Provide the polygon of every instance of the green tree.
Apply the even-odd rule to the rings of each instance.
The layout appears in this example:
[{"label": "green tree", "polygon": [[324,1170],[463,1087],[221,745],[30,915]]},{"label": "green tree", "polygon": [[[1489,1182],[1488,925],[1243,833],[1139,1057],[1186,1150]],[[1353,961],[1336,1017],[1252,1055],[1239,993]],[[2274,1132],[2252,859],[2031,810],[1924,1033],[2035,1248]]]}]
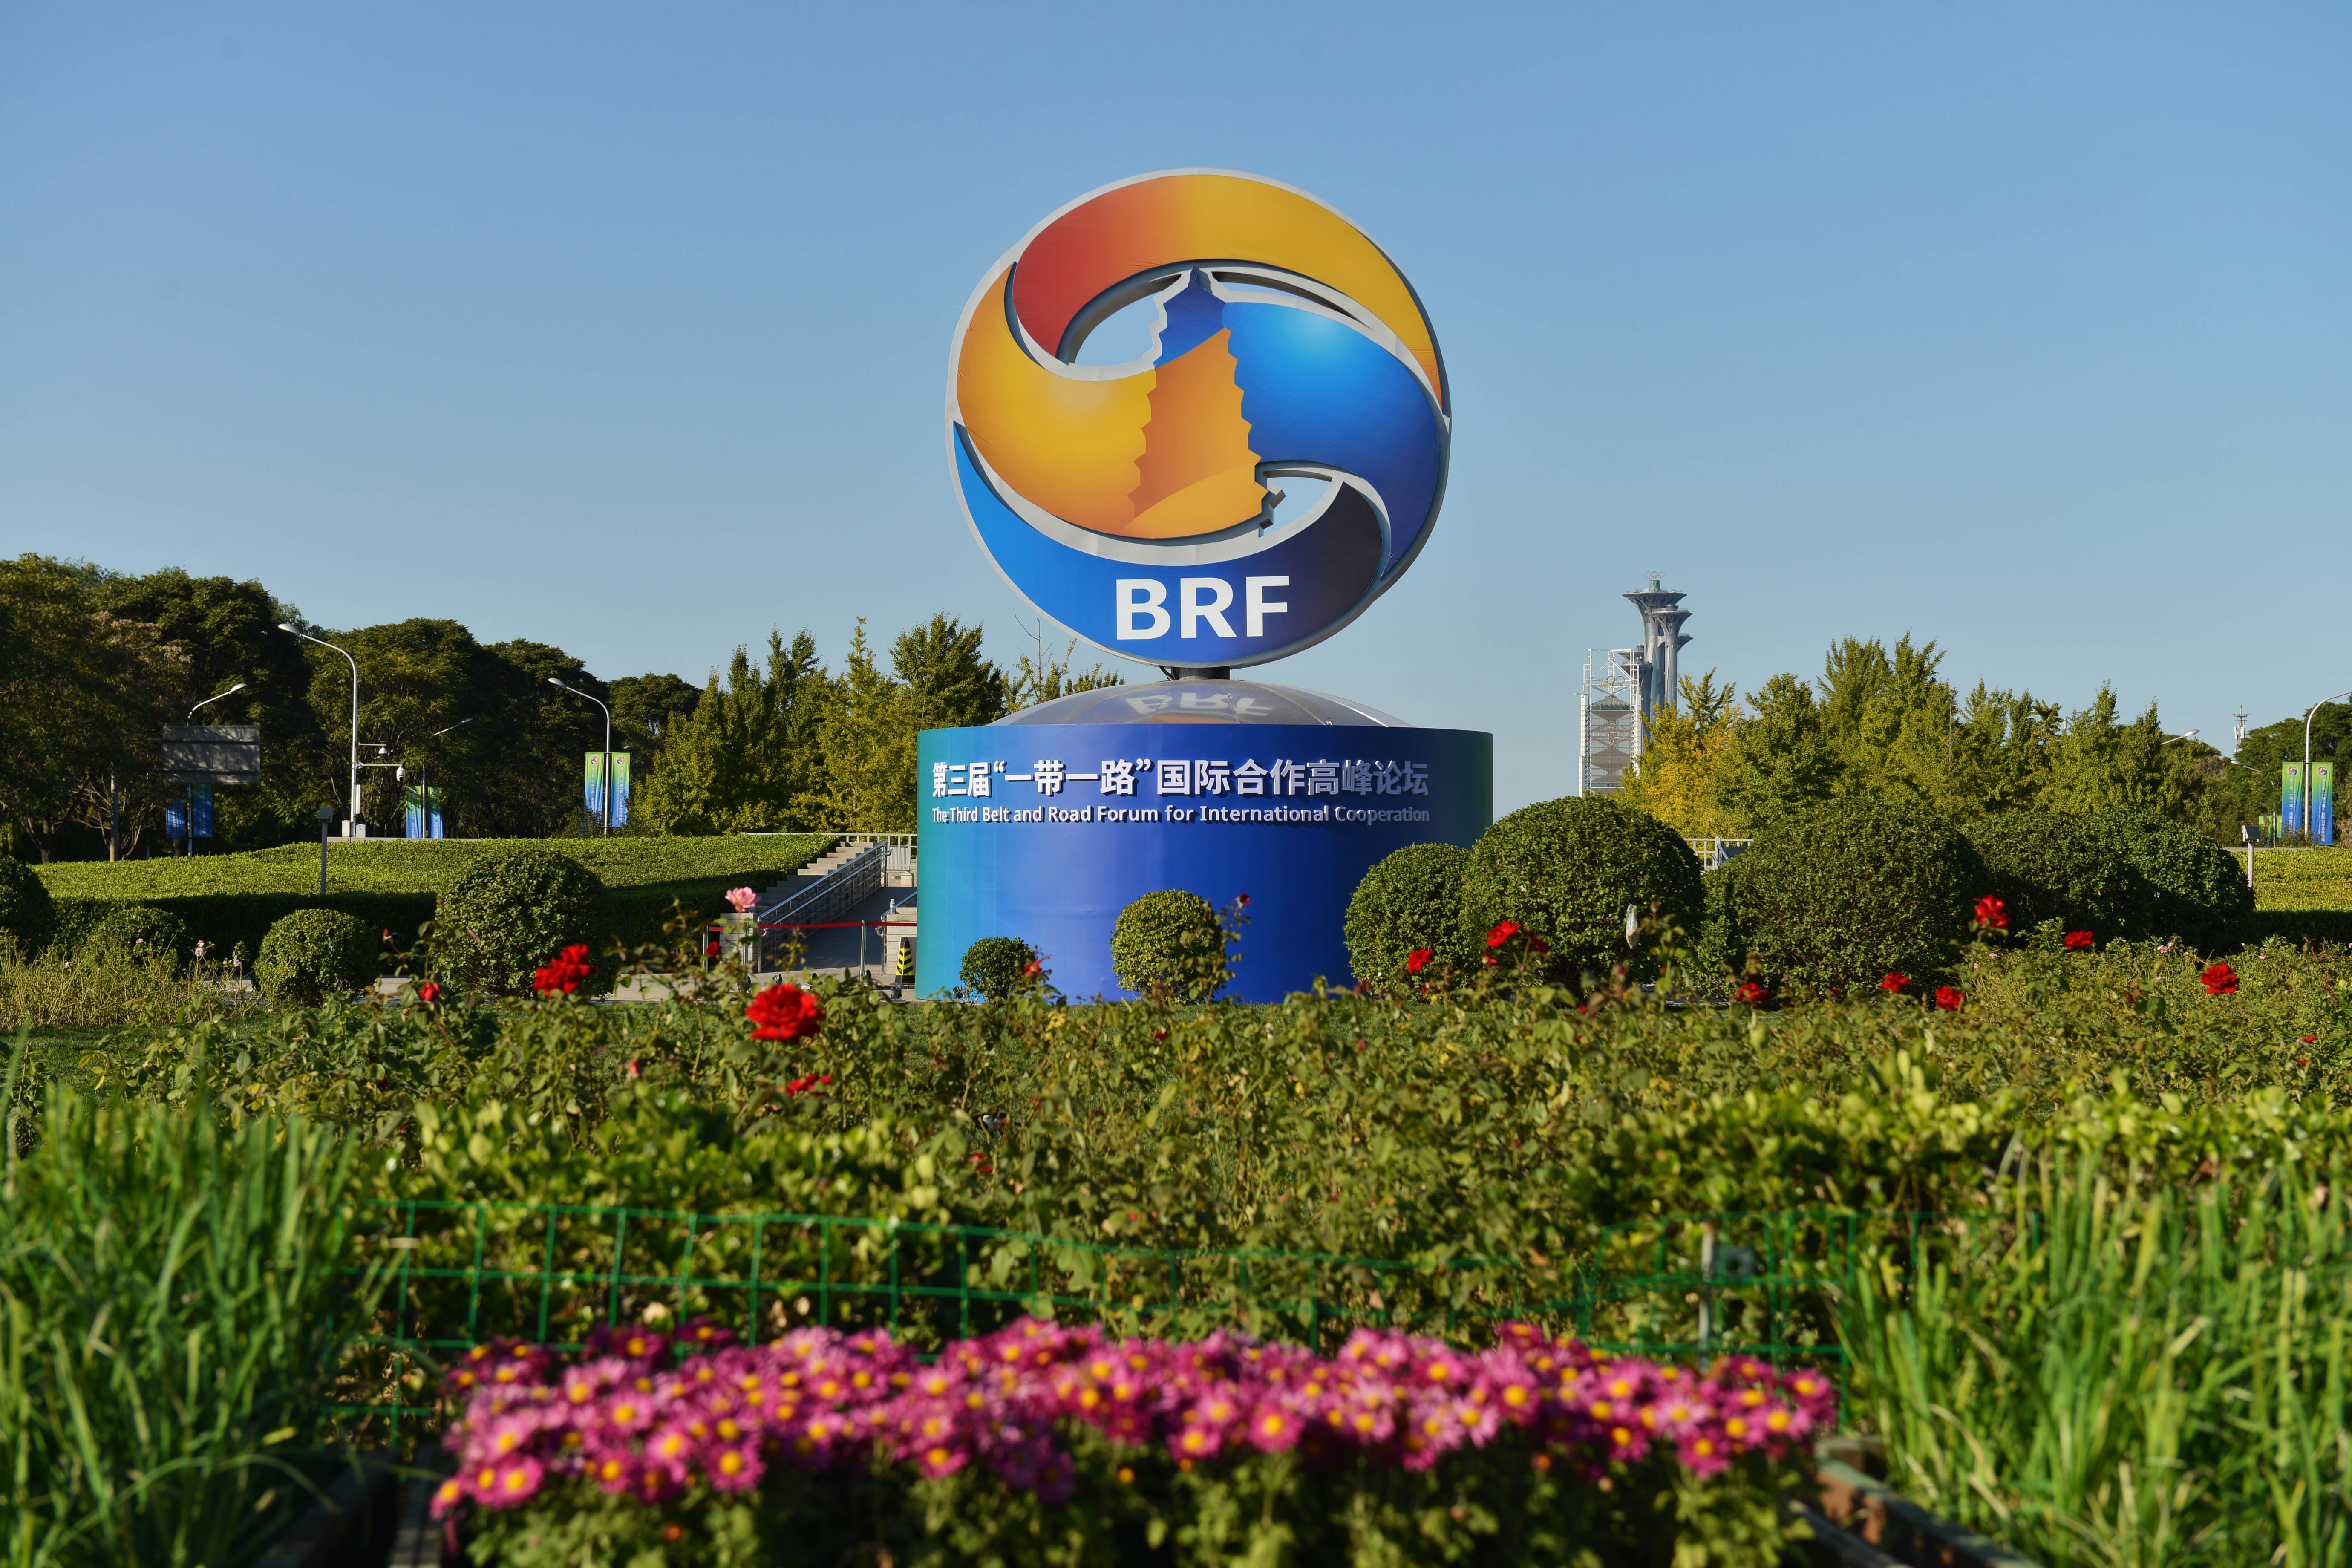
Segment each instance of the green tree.
[{"label": "green tree", "polygon": [[[341,798],[341,752],[330,746],[308,692],[313,678],[302,641],[275,629],[299,613],[277,600],[259,581],[194,576],[178,567],[139,576],[110,576],[96,584],[96,601],[106,613],[127,622],[146,624],[187,659],[184,686],[190,703],[242,684],[246,689],[203,708],[195,721],[257,725],[262,734],[262,776],[258,787],[221,790],[215,795],[215,847],[226,851],[272,847],[315,832],[311,815],[320,805]],[[85,797],[86,821],[102,829],[109,804],[96,792]],[[123,854],[135,845],[140,827],[132,814],[124,813]],[[143,784],[133,798],[161,797],[162,787]],[[136,818],[152,814],[152,803]]]},{"label": "green tree", "polygon": [[2111,688],[2104,686],[2089,708],[2072,713],[2063,733],[2049,748],[2050,770],[2037,803],[2050,810],[2076,815],[2130,806],[2155,811],[2168,818],[2180,819],[2192,816],[2200,784],[2190,753],[2178,750],[2168,756],[2156,703],[2130,723],[2117,722],[2117,700]]},{"label": "green tree", "polygon": [[1681,677],[1678,706],[1654,713],[1642,756],[1623,779],[1622,802],[1661,819],[1685,837],[1734,836],[1738,828],[1719,797],[1737,726],[1744,716],[1728,684],[1718,685],[1713,669],[1701,678]]},{"label": "green tree", "polygon": [[1752,717],[1736,729],[1717,792],[1728,821],[1751,834],[1797,809],[1832,796],[1843,778],[1838,759],[1824,732],[1823,717],[1811,689],[1791,673],[1775,676],[1748,696]]},{"label": "green tree", "polygon": [[772,630],[764,666],[754,666],[747,647],[737,647],[723,683],[715,670],[695,705],[670,720],[639,802],[645,822],[656,832],[695,836],[747,830],[775,831],[808,826],[806,809],[795,803],[812,792],[816,759],[815,737],[829,679],[818,660],[813,637],[803,629],[788,645]]},{"label": "green tree", "polygon": [[106,799],[110,782],[138,792],[131,805],[134,821],[162,798],[153,773],[161,724],[184,718],[190,662],[150,624],[109,614],[99,598],[109,575],[97,567],[28,554],[0,565],[0,640],[7,649],[0,683],[0,812],[43,862],[56,859],[93,815],[93,802]]},{"label": "green tree", "polygon": [[648,766],[658,752],[665,736],[677,721],[693,714],[704,693],[672,673],[650,673],[639,676],[619,678],[611,682],[611,700],[616,735],[625,735],[632,750]]}]

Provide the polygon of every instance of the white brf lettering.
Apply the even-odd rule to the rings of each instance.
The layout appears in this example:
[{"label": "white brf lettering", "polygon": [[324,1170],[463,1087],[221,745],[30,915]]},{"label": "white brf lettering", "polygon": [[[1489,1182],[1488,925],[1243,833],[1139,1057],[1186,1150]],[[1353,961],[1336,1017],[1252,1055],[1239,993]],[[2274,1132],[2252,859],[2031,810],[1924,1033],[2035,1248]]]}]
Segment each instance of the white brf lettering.
[{"label": "white brf lettering", "polygon": [[1202,621],[1207,621],[1218,637],[1229,639],[1234,636],[1232,626],[1222,613],[1233,604],[1234,595],[1231,584],[1223,579],[1186,577],[1180,580],[1182,623],[1181,637],[1186,639],[1197,637]]},{"label": "white brf lettering", "polygon": [[1248,637],[1255,638],[1265,636],[1265,618],[1268,614],[1287,614],[1287,602],[1271,602],[1265,595],[1268,587],[1288,587],[1290,579],[1286,576],[1254,576],[1245,578],[1245,622]]},{"label": "white brf lettering", "polygon": [[[1148,640],[1164,636],[1171,628],[1171,617],[1164,605],[1168,593],[1164,584],[1156,579],[1123,579],[1116,581],[1118,613],[1118,640]],[[1149,616],[1149,626],[1141,624],[1141,618]]]}]

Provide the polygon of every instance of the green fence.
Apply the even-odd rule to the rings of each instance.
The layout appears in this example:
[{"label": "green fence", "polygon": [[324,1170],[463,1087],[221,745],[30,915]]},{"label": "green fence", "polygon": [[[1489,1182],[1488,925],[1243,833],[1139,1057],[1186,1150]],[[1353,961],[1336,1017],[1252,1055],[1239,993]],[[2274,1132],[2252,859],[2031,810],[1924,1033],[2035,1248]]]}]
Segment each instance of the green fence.
[{"label": "green fence", "polygon": [[1169,1250],[969,1226],[923,1225],[847,1215],[687,1213],[649,1209],[419,1199],[375,1205],[383,1220],[369,1240],[394,1263],[369,1349],[347,1370],[335,1409],[347,1416],[399,1424],[434,1413],[437,1370],[477,1343],[505,1335],[575,1350],[595,1324],[708,1317],[752,1340],[810,1324],[845,1329],[881,1328],[923,1350],[992,1330],[1025,1313],[1103,1322],[1122,1334],[1198,1335],[1222,1325],[1329,1351],[1354,1327],[1370,1324],[1466,1339],[1506,1319],[1533,1320],[1601,1347],[1648,1355],[1740,1354],[1843,1368],[1831,1317],[1832,1295],[1870,1247],[1914,1257],[1925,1243],[1923,1216],[1868,1216],[1835,1210],[1689,1215],[1605,1228],[1588,1256],[1569,1267],[1475,1256],[1403,1259],[1276,1250]]}]

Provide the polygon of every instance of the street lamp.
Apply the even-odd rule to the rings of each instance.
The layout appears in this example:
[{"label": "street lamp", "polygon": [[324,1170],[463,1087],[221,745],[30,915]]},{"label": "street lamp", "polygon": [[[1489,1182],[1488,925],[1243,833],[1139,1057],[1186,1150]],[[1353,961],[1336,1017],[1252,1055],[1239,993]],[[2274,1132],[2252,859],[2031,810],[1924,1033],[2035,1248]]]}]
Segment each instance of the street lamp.
[{"label": "street lamp", "polygon": [[[354,826],[362,820],[357,737],[359,701],[359,672],[355,658],[345,649],[303,632],[288,623],[279,623],[278,629],[330,648],[346,658],[352,668],[351,763],[350,782],[350,823]],[[348,824],[346,837],[351,836]]]},{"label": "street lamp", "polygon": [[190,718],[203,707],[225,699],[226,697],[247,689],[247,683],[240,681],[220,693],[202,700],[195,704],[188,710]]},{"label": "street lamp", "polygon": [[600,802],[603,818],[602,830],[604,835],[609,836],[612,812],[611,769],[611,713],[607,705],[585,692],[570,687],[559,678],[550,676],[547,681],[570,693],[593,702],[604,711],[605,733],[600,787]]},{"label": "street lamp", "polygon": [[2312,721],[2318,707],[2352,696],[2352,690],[2336,694],[2313,706],[2306,713],[2302,779],[2302,829],[2307,838],[2312,834],[2311,740]]}]

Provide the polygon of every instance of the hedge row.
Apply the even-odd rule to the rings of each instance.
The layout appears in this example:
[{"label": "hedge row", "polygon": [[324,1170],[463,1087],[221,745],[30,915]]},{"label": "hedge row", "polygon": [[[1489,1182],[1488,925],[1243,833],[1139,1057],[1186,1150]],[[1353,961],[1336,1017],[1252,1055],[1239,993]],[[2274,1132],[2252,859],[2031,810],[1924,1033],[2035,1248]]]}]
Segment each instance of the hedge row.
[{"label": "hedge row", "polygon": [[[436,914],[436,893],[331,892],[328,894],[226,893],[132,900],[60,897],[55,900],[53,943],[69,952],[78,949],[92,930],[111,912],[144,904],[176,916],[190,936],[225,953],[242,942],[248,958],[257,953],[263,936],[277,921],[298,910],[324,908],[349,913],[376,930],[390,930],[401,949],[413,946],[421,927]],[[724,881],[699,881],[606,890],[596,923],[599,938],[593,944],[601,959],[609,939],[632,946],[659,941],[675,901],[705,917],[723,912]]]}]

